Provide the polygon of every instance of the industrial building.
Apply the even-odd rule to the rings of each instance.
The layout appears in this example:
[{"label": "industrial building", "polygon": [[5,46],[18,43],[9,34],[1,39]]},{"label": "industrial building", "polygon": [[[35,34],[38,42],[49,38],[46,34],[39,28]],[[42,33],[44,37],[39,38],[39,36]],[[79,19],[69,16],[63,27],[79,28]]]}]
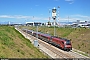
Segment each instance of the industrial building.
[{"label": "industrial building", "polygon": [[36,22],[26,22],[26,26],[40,26],[44,25],[44,23]]}]

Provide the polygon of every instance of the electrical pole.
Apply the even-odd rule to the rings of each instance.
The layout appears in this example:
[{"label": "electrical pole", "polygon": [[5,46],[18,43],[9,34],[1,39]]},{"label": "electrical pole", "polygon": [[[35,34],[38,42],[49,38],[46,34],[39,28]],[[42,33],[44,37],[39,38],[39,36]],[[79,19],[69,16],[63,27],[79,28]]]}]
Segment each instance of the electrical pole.
[{"label": "electrical pole", "polygon": [[38,25],[36,31],[37,29],[37,36],[36,34],[38,40]]},{"label": "electrical pole", "polygon": [[[60,19],[60,15],[59,17],[60,12],[59,9],[60,11],[60,6],[58,6],[58,22]],[[60,22],[57,23],[60,24]]]},{"label": "electrical pole", "polygon": [[50,8],[49,10],[49,22],[50,20]]},{"label": "electrical pole", "polygon": [[50,8],[49,11],[49,16],[48,27],[52,26],[51,25],[50,20]]},{"label": "electrical pole", "polygon": [[69,15],[68,17],[68,26],[69,24]]},{"label": "electrical pole", "polygon": [[34,25],[34,15],[33,17],[33,27]]}]

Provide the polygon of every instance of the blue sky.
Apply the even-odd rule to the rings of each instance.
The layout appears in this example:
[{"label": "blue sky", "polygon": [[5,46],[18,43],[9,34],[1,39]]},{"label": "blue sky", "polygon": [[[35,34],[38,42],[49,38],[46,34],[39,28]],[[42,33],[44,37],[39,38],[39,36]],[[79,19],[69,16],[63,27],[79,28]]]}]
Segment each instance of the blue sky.
[{"label": "blue sky", "polygon": [[[85,20],[89,21],[90,19],[90,0],[0,0],[0,22],[8,22],[8,21],[16,23],[32,22],[34,21],[35,22],[48,22],[49,18],[50,15],[51,19],[50,21],[54,21],[52,19],[52,10],[55,6],[56,10],[58,6],[60,6],[60,10],[59,8],[60,14],[59,13],[60,17],[59,21],[57,17],[57,21],[62,22],[67,22],[68,20],[68,15],[69,17],[69,21],[74,21],[78,20],[85,21]],[[49,15],[49,11],[50,9],[50,13]]]}]

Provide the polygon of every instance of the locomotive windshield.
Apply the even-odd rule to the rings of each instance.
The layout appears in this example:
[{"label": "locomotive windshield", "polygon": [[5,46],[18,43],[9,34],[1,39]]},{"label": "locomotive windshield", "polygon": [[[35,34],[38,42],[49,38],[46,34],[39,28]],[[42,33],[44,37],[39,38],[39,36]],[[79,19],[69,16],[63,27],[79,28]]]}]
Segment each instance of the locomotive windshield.
[{"label": "locomotive windshield", "polygon": [[71,45],[70,40],[67,40],[66,43],[66,45]]}]

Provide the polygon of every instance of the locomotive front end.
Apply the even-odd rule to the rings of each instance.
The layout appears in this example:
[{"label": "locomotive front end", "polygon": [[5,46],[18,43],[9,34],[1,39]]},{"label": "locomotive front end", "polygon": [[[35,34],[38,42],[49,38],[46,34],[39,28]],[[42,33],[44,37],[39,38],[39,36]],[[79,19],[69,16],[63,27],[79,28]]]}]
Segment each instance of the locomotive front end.
[{"label": "locomotive front end", "polygon": [[71,40],[70,42],[70,40],[66,40],[65,43],[64,51],[65,50],[69,51],[72,50]]}]

